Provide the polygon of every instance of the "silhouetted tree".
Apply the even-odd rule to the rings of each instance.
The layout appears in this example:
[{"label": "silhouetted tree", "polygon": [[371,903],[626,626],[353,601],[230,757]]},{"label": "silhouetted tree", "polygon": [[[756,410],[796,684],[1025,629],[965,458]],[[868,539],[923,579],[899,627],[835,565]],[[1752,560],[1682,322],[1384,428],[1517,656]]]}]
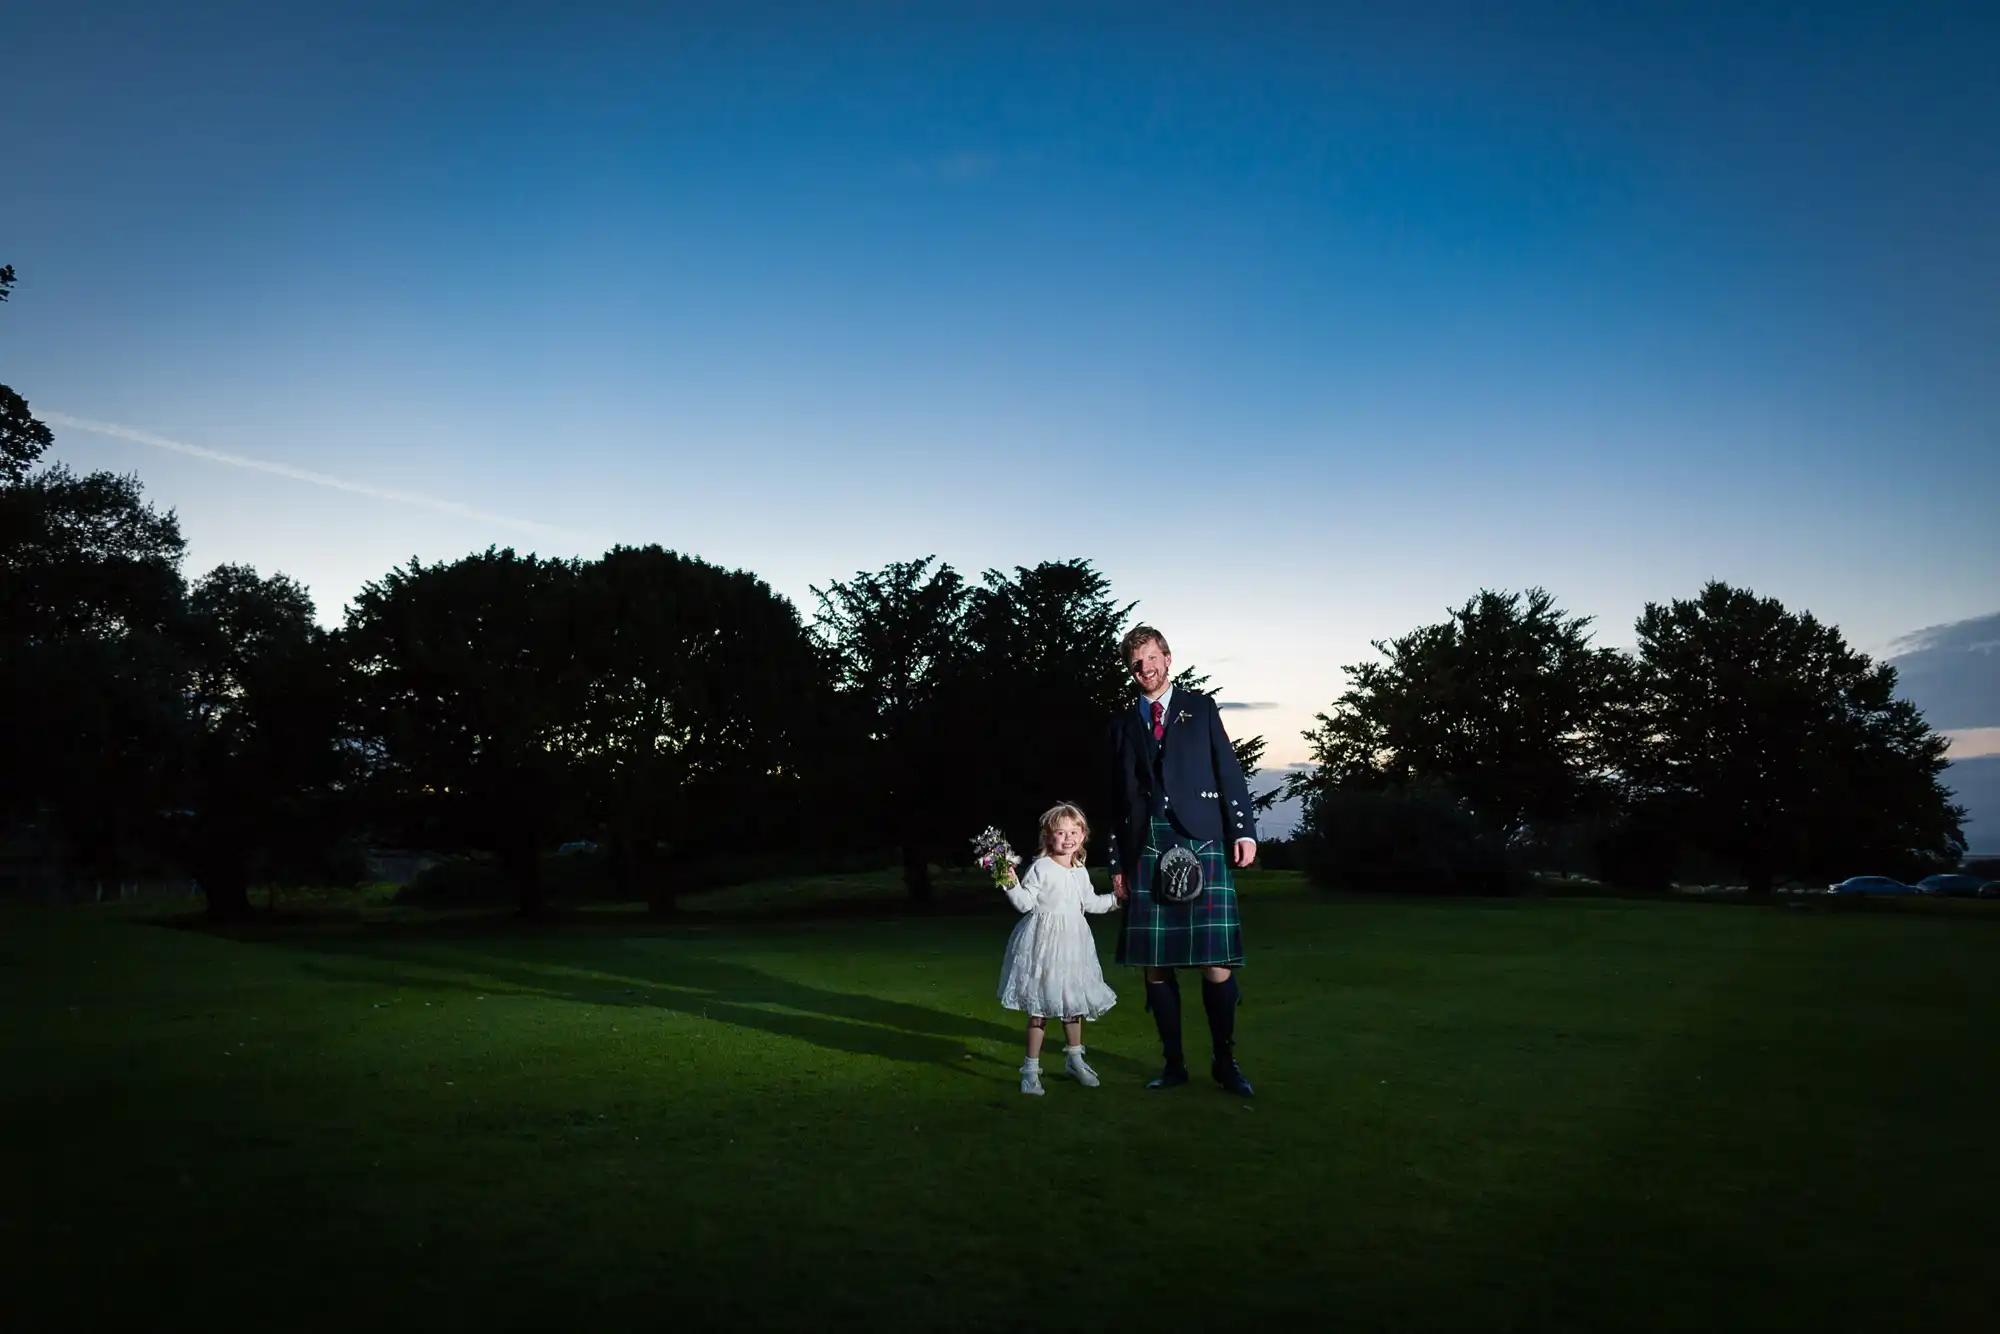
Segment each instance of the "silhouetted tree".
[{"label": "silhouetted tree", "polygon": [[1696,599],[1648,605],[1639,619],[1635,689],[1620,719],[1620,765],[1636,799],[1669,810],[1683,839],[1742,872],[1754,894],[1768,892],[1783,873],[1821,877],[1855,873],[1851,867],[1897,865],[1896,874],[1953,864],[1963,852],[1962,817],[1942,783],[1946,744],[1911,703],[1895,698],[1895,671],[1851,650],[1837,629],[1745,590],[1712,581]]},{"label": "silhouetted tree", "polygon": [[0,384],[0,484],[16,485],[22,482],[43,453],[53,445],[53,434],[45,424],[33,416],[26,400],[9,387]]},{"label": "silhouetted tree", "polygon": [[894,832],[900,843],[906,887],[913,901],[926,902],[933,894],[928,861],[962,836],[955,824],[971,818],[957,789],[966,779],[951,769],[967,753],[961,734],[971,722],[945,712],[970,661],[964,623],[971,591],[953,568],[929,557],[899,562],[812,590],[819,605],[813,633],[830,666],[830,677],[861,735],[858,771],[850,776],[870,797],[862,809],[875,828]]},{"label": "silhouetted tree", "polygon": [[654,911],[670,909],[676,888],[665,863],[798,842],[807,774],[825,726],[824,684],[813,649],[792,604],[755,576],[650,546],[620,547],[581,569],[578,656],[586,687],[577,724],[565,741],[577,754],[577,771],[609,847],[612,869],[627,889],[642,881]]},{"label": "silhouetted tree", "polygon": [[[1085,560],[1074,559],[1016,568],[1012,576],[989,570],[970,596],[965,623],[970,666],[953,685],[947,711],[963,754],[959,770],[963,789],[978,796],[981,808],[1024,842],[1041,810],[1060,798],[1080,801],[1101,831],[1110,809],[1103,750],[1108,719],[1130,699],[1130,683],[1118,653],[1119,638],[1135,604],[1120,604],[1112,597],[1108,580]],[[1105,845],[1101,834],[1093,841],[1100,852]]]},{"label": "silhouetted tree", "polygon": [[1568,615],[1540,588],[1521,594],[1484,591],[1439,622],[1375,646],[1387,661],[1349,666],[1352,684],[1306,736],[1316,768],[1292,780],[1293,792],[1417,790],[1454,801],[1504,840],[1575,818],[1604,790],[1608,758],[1601,726],[1625,675],[1619,654],[1590,644],[1589,618]]},{"label": "silhouetted tree", "polygon": [[1332,786],[1307,792],[1293,848],[1307,874],[1322,886],[1366,892],[1452,893],[1486,895],[1508,893],[1521,883],[1502,836],[1444,790],[1423,784],[1376,790]]},{"label": "silhouetted tree", "polygon": [[[0,384],[0,486],[19,485],[47,450],[53,446],[53,435],[47,425],[33,416],[25,399],[8,386]],[[0,302],[6,301],[16,280],[14,268],[0,265]]]},{"label": "silhouetted tree", "polygon": [[450,562],[426,566],[416,560],[365,586],[349,607],[342,639],[349,665],[350,727],[360,748],[379,818],[417,846],[494,851],[526,914],[539,915],[545,906],[538,858],[575,813],[571,806],[589,675],[577,652],[582,640],[577,563],[491,549]]},{"label": "silhouetted tree", "polygon": [[[100,472],[79,476],[62,466],[36,468],[54,438],[14,390],[0,385],[0,690],[11,763],[0,767],[0,824],[37,826],[66,877],[118,882],[160,842],[162,814],[173,804],[173,762],[185,739],[186,717],[174,634],[180,615],[182,541],[176,519],[147,505],[137,479]],[[13,270],[0,268],[0,297],[13,285]]]},{"label": "silhouetted tree", "polygon": [[324,851],[341,833],[333,804],[344,771],[337,742],[342,682],[331,660],[328,637],[314,622],[312,601],[305,588],[281,573],[262,578],[249,566],[222,565],[203,577],[189,592],[182,637],[190,679],[187,695],[193,722],[185,798],[186,855],[213,917],[239,917],[249,913],[249,887],[255,875],[281,876],[324,861]]}]

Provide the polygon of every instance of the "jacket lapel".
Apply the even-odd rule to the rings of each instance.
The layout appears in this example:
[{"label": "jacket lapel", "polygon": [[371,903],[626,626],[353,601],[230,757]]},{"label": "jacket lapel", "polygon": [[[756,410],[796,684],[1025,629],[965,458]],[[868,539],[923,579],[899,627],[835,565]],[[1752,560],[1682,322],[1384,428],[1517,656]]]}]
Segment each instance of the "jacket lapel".
[{"label": "jacket lapel", "polygon": [[1128,703],[1122,712],[1124,717],[1123,735],[1137,754],[1146,754],[1152,742],[1150,734],[1138,717],[1137,703]]}]

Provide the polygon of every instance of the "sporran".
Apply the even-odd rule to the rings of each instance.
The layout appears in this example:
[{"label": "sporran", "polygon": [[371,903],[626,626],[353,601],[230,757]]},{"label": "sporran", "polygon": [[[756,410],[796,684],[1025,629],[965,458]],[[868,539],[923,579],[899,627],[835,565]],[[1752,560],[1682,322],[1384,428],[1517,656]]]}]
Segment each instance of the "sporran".
[{"label": "sporran", "polygon": [[1205,887],[1200,859],[1188,847],[1177,845],[1167,850],[1160,858],[1153,892],[1160,900],[1175,904],[1189,903],[1200,897]]}]

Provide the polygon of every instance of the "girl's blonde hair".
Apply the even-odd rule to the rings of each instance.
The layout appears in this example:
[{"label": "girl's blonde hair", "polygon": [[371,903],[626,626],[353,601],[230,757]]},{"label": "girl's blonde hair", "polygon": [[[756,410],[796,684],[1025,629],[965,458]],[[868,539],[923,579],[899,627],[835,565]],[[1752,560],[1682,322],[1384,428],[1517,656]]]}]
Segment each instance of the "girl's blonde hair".
[{"label": "girl's blonde hair", "polygon": [[1074,803],[1062,802],[1052,807],[1041,816],[1039,824],[1041,851],[1043,855],[1050,855],[1052,836],[1057,823],[1065,819],[1075,822],[1083,833],[1083,840],[1079,845],[1076,855],[1077,864],[1083,864],[1089,833],[1089,824],[1082,810]]}]

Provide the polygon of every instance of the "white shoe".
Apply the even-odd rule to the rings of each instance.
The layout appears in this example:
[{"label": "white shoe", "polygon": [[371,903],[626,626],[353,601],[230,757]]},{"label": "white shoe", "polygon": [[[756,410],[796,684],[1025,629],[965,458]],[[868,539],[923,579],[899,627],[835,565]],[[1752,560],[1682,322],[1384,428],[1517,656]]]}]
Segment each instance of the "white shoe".
[{"label": "white shoe", "polygon": [[1084,1047],[1065,1048],[1065,1070],[1067,1075],[1085,1087],[1097,1087],[1100,1083],[1099,1075],[1084,1061]]},{"label": "white shoe", "polygon": [[1039,1063],[1032,1065],[1025,1065],[1021,1068],[1020,1093],[1028,1095],[1042,1096],[1045,1092],[1042,1084]]}]

